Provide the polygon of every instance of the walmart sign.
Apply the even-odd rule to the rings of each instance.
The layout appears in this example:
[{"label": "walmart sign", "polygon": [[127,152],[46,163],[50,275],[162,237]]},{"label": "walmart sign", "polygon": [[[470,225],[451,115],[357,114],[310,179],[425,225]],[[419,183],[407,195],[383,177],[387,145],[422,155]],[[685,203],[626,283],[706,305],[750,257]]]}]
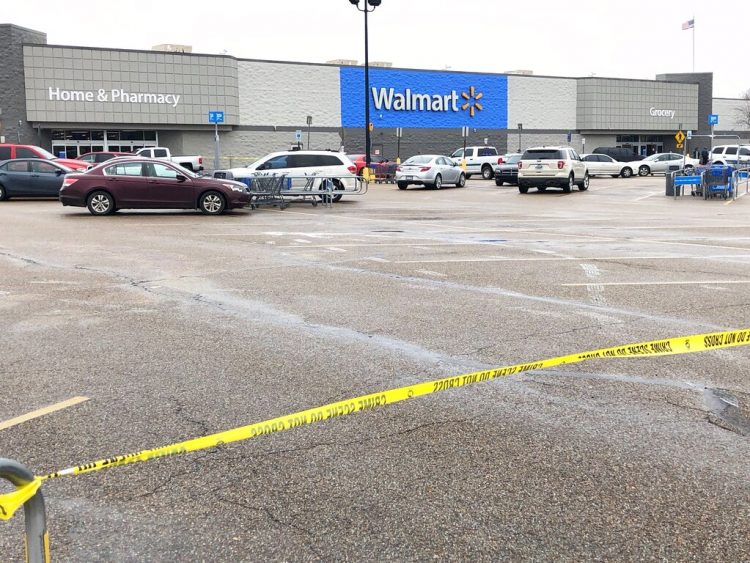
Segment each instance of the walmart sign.
[{"label": "walmart sign", "polygon": [[[507,128],[507,77],[466,73],[451,73],[424,71],[376,69],[370,69],[370,86],[369,97],[371,122],[377,127],[459,128],[465,126],[484,128]],[[342,126],[347,127],[361,127],[364,123],[363,91],[364,81],[364,69],[360,67],[340,67]]]}]

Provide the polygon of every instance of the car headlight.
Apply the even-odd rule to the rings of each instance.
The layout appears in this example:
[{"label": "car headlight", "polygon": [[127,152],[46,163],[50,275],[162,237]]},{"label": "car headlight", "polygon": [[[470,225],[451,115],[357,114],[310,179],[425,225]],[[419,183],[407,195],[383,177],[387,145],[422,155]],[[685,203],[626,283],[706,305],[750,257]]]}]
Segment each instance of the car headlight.
[{"label": "car headlight", "polygon": [[237,192],[241,192],[244,191],[244,186],[240,186],[235,184],[223,183],[222,182],[222,186]]}]

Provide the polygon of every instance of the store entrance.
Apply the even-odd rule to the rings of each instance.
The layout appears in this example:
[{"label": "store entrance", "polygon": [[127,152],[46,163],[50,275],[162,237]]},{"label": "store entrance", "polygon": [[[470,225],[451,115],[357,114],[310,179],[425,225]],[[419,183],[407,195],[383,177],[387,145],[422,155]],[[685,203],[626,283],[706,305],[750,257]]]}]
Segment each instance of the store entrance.
[{"label": "store entrance", "polygon": [[632,150],[633,154],[645,157],[657,153],[663,152],[664,148],[663,142],[661,136],[647,135],[618,135],[616,139],[617,143],[617,147],[627,148]]},{"label": "store entrance", "polygon": [[59,157],[70,158],[76,158],[86,153],[107,151],[120,152],[134,152],[144,147],[158,146],[158,135],[156,131],[133,130],[52,130],[52,153]]}]

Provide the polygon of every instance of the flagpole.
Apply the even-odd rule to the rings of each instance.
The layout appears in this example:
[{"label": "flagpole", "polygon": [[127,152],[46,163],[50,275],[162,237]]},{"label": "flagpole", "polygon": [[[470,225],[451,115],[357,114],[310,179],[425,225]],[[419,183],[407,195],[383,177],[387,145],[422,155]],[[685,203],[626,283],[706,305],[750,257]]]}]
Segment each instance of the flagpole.
[{"label": "flagpole", "polygon": [[692,72],[695,73],[695,26],[694,15],[693,13],[692,20],[692,24],[693,22],[692,29]]}]

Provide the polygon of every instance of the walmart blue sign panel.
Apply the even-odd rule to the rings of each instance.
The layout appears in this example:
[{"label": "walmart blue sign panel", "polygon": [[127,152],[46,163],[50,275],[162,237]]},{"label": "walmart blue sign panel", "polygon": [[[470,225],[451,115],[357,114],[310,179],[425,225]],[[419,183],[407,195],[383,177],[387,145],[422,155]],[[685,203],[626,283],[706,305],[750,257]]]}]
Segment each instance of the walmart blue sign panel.
[{"label": "walmart blue sign panel", "polygon": [[[392,70],[377,68],[370,70],[370,120],[375,127],[454,128],[465,126],[480,128],[507,129],[507,78],[503,76],[465,73],[453,73],[407,70]],[[342,127],[364,127],[364,69],[360,67],[340,67]]]}]

